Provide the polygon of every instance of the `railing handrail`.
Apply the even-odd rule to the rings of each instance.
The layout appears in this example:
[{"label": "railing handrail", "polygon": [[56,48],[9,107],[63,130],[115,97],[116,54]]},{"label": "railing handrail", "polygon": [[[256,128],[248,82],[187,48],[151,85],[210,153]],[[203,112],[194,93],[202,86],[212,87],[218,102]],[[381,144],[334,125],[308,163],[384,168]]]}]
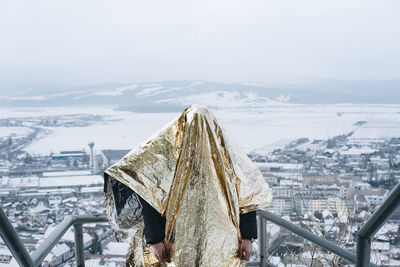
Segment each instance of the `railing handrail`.
[{"label": "railing handrail", "polygon": [[[263,220],[270,221],[288,230],[293,233],[302,237],[339,256],[353,263],[356,263],[356,254],[344,249],[337,245],[327,240],[322,238],[311,232],[303,228],[272,213],[267,211],[257,211],[258,214]],[[372,267],[377,265],[370,263]],[[260,240],[261,243],[266,241]]]},{"label": "railing handrail", "polygon": [[[82,229],[76,229],[75,225],[86,223],[104,222],[108,222],[108,219],[106,215],[77,215],[75,216],[66,216],[56,229],[44,240],[34,252],[32,252],[31,257],[33,261],[34,267],[40,266],[40,264],[71,226],[74,224],[75,230],[82,231]],[[75,233],[75,247],[77,248],[82,242],[77,242],[77,238],[79,239],[82,232],[77,236]],[[76,255],[79,255],[80,251],[76,248]]]},{"label": "railing handrail", "polygon": [[75,227],[75,254],[76,266],[80,267],[84,266],[83,248],[82,225],[86,223],[108,222],[107,216],[102,214],[98,215],[86,215],[66,216],[60,224],[54,230],[39,246],[30,256],[21,240],[5,214],[1,206],[0,209],[0,236],[1,236],[20,266],[29,267],[38,267],[53,248],[72,225]]},{"label": "railing handrail", "polygon": [[[393,190],[377,210],[365,224],[358,233],[357,248],[357,254],[352,253],[331,242],[326,240],[307,230],[268,211],[258,211],[260,226],[259,236],[260,262],[249,262],[247,266],[274,266],[266,261],[265,253],[266,253],[265,243],[266,235],[266,221],[270,221],[300,236],[357,265],[359,267],[378,266],[370,262],[370,245],[372,237],[400,206],[400,182]],[[82,224],[100,222],[108,222],[107,215],[89,215],[67,216],[63,220],[43,243],[30,255],[21,241],[14,228],[3,211],[2,207],[0,207],[0,235],[16,259],[20,266],[35,267],[39,266],[40,264],[69,228],[74,224],[75,232],[75,254],[76,266],[80,267],[84,265]]]},{"label": "railing handrail", "polygon": [[8,219],[1,206],[0,207],[0,235],[12,254],[13,254],[17,261],[20,266],[33,266],[33,261],[25,247],[21,241],[19,237],[14,228]]},{"label": "railing handrail", "polygon": [[367,267],[370,260],[371,243],[371,239],[376,233],[386,222],[400,207],[400,183],[395,186],[390,193],[383,203],[379,207],[372,215],[369,219],[361,228],[358,233],[357,238],[357,258],[356,267]]}]

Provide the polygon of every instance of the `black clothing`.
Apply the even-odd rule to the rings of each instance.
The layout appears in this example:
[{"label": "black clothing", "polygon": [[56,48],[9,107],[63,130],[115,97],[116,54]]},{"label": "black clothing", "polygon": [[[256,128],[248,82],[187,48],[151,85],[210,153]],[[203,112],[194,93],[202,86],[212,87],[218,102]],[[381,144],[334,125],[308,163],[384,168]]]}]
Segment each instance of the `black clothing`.
[{"label": "black clothing", "polygon": [[[165,227],[166,219],[159,214],[156,210],[143,199],[139,196],[143,208],[142,212],[145,226],[144,232],[146,239],[147,244],[156,244],[164,240],[165,234]],[[257,228],[256,211],[254,211],[244,214],[240,214],[240,231],[243,239],[247,239],[251,240],[252,238],[257,239]]]},{"label": "black clothing", "polygon": [[146,238],[146,244],[156,244],[162,242],[165,236],[165,227],[166,221],[165,217],[161,216],[157,211],[142,198],[139,196],[140,201],[142,205],[142,213],[144,221],[144,234]]},{"label": "black clothing", "polygon": [[[119,214],[125,205],[130,196],[135,195],[140,201],[142,208],[142,214],[145,226],[144,231],[144,236],[145,234],[147,244],[156,244],[163,241],[165,234],[165,229],[166,219],[162,216],[150,205],[142,198],[127,186],[115,179],[113,179],[106,173],[104,174],[105,184],[104,192],[106,192],[106,186],[109,178],[111,179],[114,198],[114,202],[116,206],[117,214]],[[257,238],[257,229],[256,210],[245,214],[240,214],[240,231],[243,239],[248,239]]]},{"label": "black clothing", "polygon": [[242,239],[246,239],[250,240],[253,239],[257,239],[257,222],[256,211],[252,211],[244,214],[240,214],[239,227],[240,225],[240,231],[242,238]]}]

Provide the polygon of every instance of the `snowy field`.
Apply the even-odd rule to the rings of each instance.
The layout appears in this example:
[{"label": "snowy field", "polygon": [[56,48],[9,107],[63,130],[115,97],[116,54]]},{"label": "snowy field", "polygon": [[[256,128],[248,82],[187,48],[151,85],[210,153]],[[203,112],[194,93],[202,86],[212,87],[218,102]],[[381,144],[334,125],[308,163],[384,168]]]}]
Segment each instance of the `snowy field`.
[{"label": "snowy field", "polygon": [[[224,109],[212,110],[223,127],[245,152],[255,151],[263,153],[270,151],[298,138],[306,137],[310,139],[325,139],[354,130],[356,132],[351,138],[381,138],[400,137],[400,105],[356,105],[345,104],[341,105],[295,105],[271,106],[255,110],[231,109]],[[18,118],[76,114],[87,114],[107,116],[107,121],[86,127],[42,127],[52,131],[51,133],[37,140],[28,146],[26,150],[35,155],[66,150],[87,149],[88,141],[95,141],[95,150],[106,149],[129,149],[134,148],[171,120],[179,116],[179,113],[138,113],[113,110],[113,107],[90,107],[86,108],[67,107],[63,108],[50,108],[8,109],[0,110],[0,118]],[[368,122],[360,127],[353,125],[360,120]],[[4,127],[0,127],[0,133],[9,134]]]},{"label": "snowy field", "polygon": [[9,127],[0,127],[0,138],[8,137],[12,135],[14,135],[11,137],[19,137],[26,136],[33,131],[32,129],[25,127],[17,127],[11,126]]}]

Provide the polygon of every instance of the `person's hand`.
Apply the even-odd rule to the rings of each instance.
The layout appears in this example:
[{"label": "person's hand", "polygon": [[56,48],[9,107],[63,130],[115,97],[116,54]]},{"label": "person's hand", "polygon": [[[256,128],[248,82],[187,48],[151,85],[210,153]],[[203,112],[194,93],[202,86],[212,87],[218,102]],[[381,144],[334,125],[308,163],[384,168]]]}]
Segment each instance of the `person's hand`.
[{"label": "person's hand", "polygon": [[163,262],[166,261],[170,263],[173,252],[173,242],[169,243],[166,245],[162,242],[159,243],[151,245],[151,250],[153,254],[157,259],[159,262]]},{"label": "person's hand", "polygon": [[166,249],[166,260],[167,262],[171,262],[171,258],[173,254],[173,244],[174,243],[170,242],[169,243],[165,245]]},{"label": "person's hand", "polygon": [[250,256],[252,252],[252,244],[251,240],[245,239],[243,239],[240,245],[239,252],[239,258],[242,260],[249,260]]},{"label": "person's hand", "polygon": [[163,242],[162,242],[155,244],[151,245],[151,250],[153,254],[157,259],[160,262],[162,262],[166,260],[167,259],[167,255],[165,246]]}]

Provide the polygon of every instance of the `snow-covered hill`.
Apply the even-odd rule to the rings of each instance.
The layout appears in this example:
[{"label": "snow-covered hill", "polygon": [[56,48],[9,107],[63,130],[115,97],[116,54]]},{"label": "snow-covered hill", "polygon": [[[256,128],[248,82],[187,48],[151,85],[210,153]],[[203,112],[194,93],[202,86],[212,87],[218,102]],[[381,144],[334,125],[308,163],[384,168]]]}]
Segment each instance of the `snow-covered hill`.
[{"label": "snow-covered hill", "polygon": [[272,84],[238,83],[223,83],[199,81],[171,81],[155,83],[122,83],[95,85],[86,87],[64,88],[40,88],[25,90],[5,90],[0,97],[2,107],[23,106],[87,106],[110,105],[115,106],[122,110],[141,112],[169,112],[180,111],[184,107],[194,103],[201,103],[215,109],[256,109],[274,106],[285,106],[289,104],[327,104],[350,103],[377,103],[400,104],[400,81],[309,81]]}]

